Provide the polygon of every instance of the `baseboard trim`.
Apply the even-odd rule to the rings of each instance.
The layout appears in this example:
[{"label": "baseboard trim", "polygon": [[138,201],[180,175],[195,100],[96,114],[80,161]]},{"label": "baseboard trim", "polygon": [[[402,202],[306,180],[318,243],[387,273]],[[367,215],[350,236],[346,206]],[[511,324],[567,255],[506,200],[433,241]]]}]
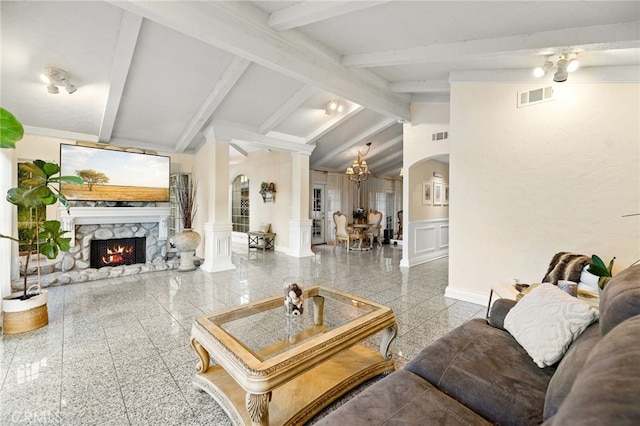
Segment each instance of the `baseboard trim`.
[{"label": "baseboard trim", "polygon": [[472,292],[464,291],[452,288],[449,285],[445,290],[445,297],[453,298],[454,299],[476,304],[484,306],[488,305],[489,298],[489,294],[480,294]]}]

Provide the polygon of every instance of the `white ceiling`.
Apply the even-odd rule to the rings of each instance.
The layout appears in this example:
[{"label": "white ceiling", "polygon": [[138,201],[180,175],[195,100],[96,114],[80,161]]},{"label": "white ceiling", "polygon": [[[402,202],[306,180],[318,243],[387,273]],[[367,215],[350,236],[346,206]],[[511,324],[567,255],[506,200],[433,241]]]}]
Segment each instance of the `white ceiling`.
[{"label": "white ceiling", "polygon": [[[528,79],[532,68],[544,63],[544,55],[580,51],[581,68],[576,72],[605,67],[640,66],[640,2],[522,1],[371,1],[117,2],[4,1],[0,2],[2,57],[0,101],[3,107],[13,112],[25,125],[28,132],[173,152],[195,152],[204,141],[203,130],[212,126],[215,136],[230,140],[234,157],[260,149],[311,152],[311,167],[343,170],[368,141],[373,143],[367,159],[375,175],[397,177],[402,163],[402,120],[408,120],[411,100],[447,101],[451,72],[507,72]],[[69,71],[78,90],[70,96],[61,88],[59,95],[50,95],[38,77],[48,65]],[[343,100],[346,109],[340,115],[325,115],[325,104],[334,97]]]}]

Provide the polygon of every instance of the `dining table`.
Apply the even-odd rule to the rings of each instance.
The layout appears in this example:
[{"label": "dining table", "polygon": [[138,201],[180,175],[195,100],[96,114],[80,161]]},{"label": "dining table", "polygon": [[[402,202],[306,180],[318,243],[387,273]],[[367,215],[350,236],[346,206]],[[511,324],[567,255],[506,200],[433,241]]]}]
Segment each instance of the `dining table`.
[{"label": "dining table", "polygon": [[372,246],[371,242],[372,241],[368,240],[368,245],[363,245],[363,241],[365,240],[365,231],[371,226],[366,223],[355,223],[348,225],[358,234],[359,242],[357,247],[352,247],[351,250],[364,251],[371,250]]}]

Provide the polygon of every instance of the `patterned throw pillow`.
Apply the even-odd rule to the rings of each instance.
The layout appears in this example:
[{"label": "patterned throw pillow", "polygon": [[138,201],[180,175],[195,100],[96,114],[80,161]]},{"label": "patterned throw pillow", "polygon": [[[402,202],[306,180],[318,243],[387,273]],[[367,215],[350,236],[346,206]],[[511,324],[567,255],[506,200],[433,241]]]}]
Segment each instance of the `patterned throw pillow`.
[{"label": "patterned throw pillow", "polygon": [[504,322],[504,327],[528,353],[536,364],[541,368],[552,365],[560,360],[572,342],[598,317],[598,313],[590,308],[587,304],[564,292],[554,285],[547,283],[543,283],[532,290],[513,307],[506,316]]}]

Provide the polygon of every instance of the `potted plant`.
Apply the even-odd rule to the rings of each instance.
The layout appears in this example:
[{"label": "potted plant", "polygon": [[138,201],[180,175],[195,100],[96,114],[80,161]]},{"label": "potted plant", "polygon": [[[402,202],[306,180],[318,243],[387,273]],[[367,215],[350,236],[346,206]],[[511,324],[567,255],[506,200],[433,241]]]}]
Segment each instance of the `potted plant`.
[{"label": "potted plant", "polygon": [[275,200],[275,194],[276,192],[274,183],[262,182],[261,185],[260,189],[260,193],[263,199],[263,202],[267,203],[268,202],[274,202]]},{"label": "potted plant", "polygon": [[199,233],[192,230],[193,222],[197,209],[196,199],[197,183],[190,181],[186,186],[180,186],[176,188],[176,199],[178,207],[182,217],[183,230],[175,234],[173,241],[175,246],[180,252],[180,263],[178,267],[178,271],[190,271],[195,269],[194,260],[195,250],[199,245],[201,241],[201,237]]},{"label": "potted plant", "polygon": [[352,212],[352,217],[356,223],[363,223],[366,219],[366,213],[364,209],[362,208],[358,208]]},{"label": "potted plant", "polygon": [[594,254],[593,253],[591,263],[587,271],[588,272],[598,277],[598,286],[601,292],[604,289],[606,285],[612,277],[612,270],[615,259],[614,256],[606,267],[604,263],[600,257]]},{"label": "potted plant", "polygon": [[[23,233],[18,239],[1,233],[0,238],[6,238],[24,245],[27,249],[24,267],[23,290],[3,298],[3,331],[8,334],[30,331],[48,324],[47,299],[47,292],[42,290],[40,278],[40,267],[37,268],[38,278],[36,286],[27,287],[29,266],[33,251],[38,257],[41,253],[49,259],[55,259],[60,250],[67,251],[70,247],[70,238],[64,238],[60,222],[56,220],[41,220],[37,214],[32,225],[23,229]],[[20,163],[21,170],[29,173],[31,177],[23,181],[21,186],[9,189],[6,198],[9,203],[29,209],[42,209],[49,205],[59,202],[69,210],[69,203],[54,185],[61,183],[82,184],[82,179],[76,176],[56,176],[61,170],[57,164],[36,159],[33,163]],[[22,127],[18,121],[5,110],[2,110],[2,119],[0,125],[0,132],[3,136],[2,148],[14,148],[17,141],[21,138],[11,137],[13,144],[5,144],[5,125],[16,129],[16,123]]]},{"label": "potted plant", "polygon": [[0,107],[0,148],[15,148],[15,143],[20,140],[21,140],[24,134],[24,130],[22,124],[8,111]]}]

